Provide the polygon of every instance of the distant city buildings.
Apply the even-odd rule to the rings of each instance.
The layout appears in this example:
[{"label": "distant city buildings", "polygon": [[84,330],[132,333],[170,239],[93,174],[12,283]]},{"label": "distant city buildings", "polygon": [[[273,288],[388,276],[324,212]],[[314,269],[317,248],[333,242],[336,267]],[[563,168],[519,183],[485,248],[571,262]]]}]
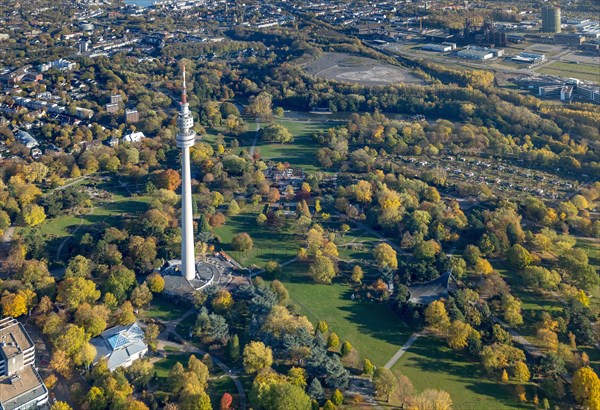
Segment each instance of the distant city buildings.
[{"label": "distant city buildings", "polygon": [[45,63],[38,65],[38,71],[42,73],[51,69],[56,69],[60,71],[70,71],[75,69],[76,63],[66,60],[62,58],[51,62]]},{"label": "distant city buildings", "polygon": [[120,367],[129,367],[134,361],[143,357],[148,351],[148,346],[144,341],[144,332],[136,322],[130,325],[114,327],[105,331],[99,336],[90,340],[91,344],[96,348],[97,354],[93,364],[95,364],[102,360],[106,360],[108,369],[112,371]]},{"label": "distant city buildings", "polygon": [[41,407],[48,402],[48,391],[35,367],[35,346],[22,324],[11,317],[0,320],[0,410],[23,410]]}]

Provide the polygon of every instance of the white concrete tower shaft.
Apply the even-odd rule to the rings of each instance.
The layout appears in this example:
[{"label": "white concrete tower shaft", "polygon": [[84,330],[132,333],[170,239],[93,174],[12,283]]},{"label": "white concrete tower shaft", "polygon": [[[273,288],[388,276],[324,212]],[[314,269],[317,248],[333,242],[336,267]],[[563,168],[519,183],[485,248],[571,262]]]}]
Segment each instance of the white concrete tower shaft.
[{"label": "white concrete tower shaft", "polygon": [[181,266],[183,274],[187,280],[194,279],[196,275],[193,226],[193,217],[190,164],[190,157],[189,148],[195,144],[196,133],[193,130],[193,118],[187,100],[185,69],[185,65],[183,68],[183,83],[181,101],[181,107],[177,122],[179,131],[176,137],[177,147],[182,148],[182,202],[181,217],[182,239],[182,262]]}]

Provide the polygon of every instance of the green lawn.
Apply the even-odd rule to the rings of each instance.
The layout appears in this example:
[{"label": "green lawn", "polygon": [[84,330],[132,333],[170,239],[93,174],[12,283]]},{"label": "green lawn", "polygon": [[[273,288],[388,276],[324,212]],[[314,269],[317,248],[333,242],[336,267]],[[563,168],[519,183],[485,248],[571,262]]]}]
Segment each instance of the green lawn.
[{"label": "green lawn", "polygon": [[[247,213],[241,214],[231,217],[227,217],[226,224],[215,229],[215,233],[221,238],[222,248],[244,266],[250,266],[255,265],[262,268],[267,261],[274,260],[281,263],[291,259],[295,258],[300,244],[301,236],[289,230],[279,229],[271,227],[265,227],[259,226],[256,222],[257,213]],[[253,240],[254,245],[252,250],[245,252],[234,251],[230,245],[232,238],[236,235],[244,232],[248,233]]]},{"label": "green lawn", "polygon": [[[274,121],[288,128],[294,137],[294,142],[289,144],[269,143],[258,141],[254,152],[260,153],[262,159],[266,161],[288,162],[293,166],[301,167],[306,171],[318,171],[319,165],[316,156],[319,145],[312,140],[312,135],[317,132],[328,128],[332,126],[320,121],[299,121],[282,118]],[[255,136],[256,122],[249,122],[249,130],[241,139],[240,146],[248,151],[250,150]],[[263,123],[262,127],[269,124]]]},{"label": "green lawn", "polygon": [[[578,238],[576,246],[585,250],[588,255],[589,263],[595,267],[598,272],[600,272],[600,241],[590,238]],[[598,286],[590,292],[592,296],[591,301],[591,306],[596,309],[600,310],[600,286]]]},{"label": "green lawn", "polygon": [[164,321],[174,320],[182,316],[188,309],[188,307],[177,305],[159,295],[155,295],[152,301],[148,307],[141,310],[140,316],[144,318],[151,318]]},{"label": "green lawn", "polygon": [[308,278],[301,273],[306,271],[306,266],[298,262],[284,268],[284,274],[281,278],[289,292],[293,302],[299,306],[301,314],[306,315],[313,324],[324,319],[329,325],[329,329],[333,331],[343,340],[348,340],[358,351],[362,358],[369,358],[376,365],[380,366],[386,363],[389,359],[404,343],[414,331],[400,321],[384,304],[365,302],[356,302],[351,300],[352,289],[348,286],[343,284],[324,285],[308,282]]},{"label": "green lawn", "polygon": [[164,379],[168,378],[169,373],[171,369],[177,362],[181,362],[185,369],[187,365],[188,360],[191,354],[189,353],[182,353],[180,354],[170,354],[165,358],[158,361],[154,364],[154,368],[158,378]]},{"label": "green lawn", "polygon": [[587,80],[596,82],[600,82],[600,67],[596,65],[582,63],[578,64],[567,62],[561,62],[557,61],[544,66],[538,70],[540,73],[556,75],[566,77],[571,77],[583,80]]},{"label": "green lawn", "polygon": [[[443,341],[430,337],[422,337],[415,342],[391,370],[398,370],[412,381],[417,392],[429,388],[444,390],[451,394],[455,409],[512,409],[529,407],[519,403],[516,399],[513,386],[499,383],[489,379],[482,369],[480,364],[446,347]],[[532,389],[528,393],[528,399],[532,399],[534,394]]]}]

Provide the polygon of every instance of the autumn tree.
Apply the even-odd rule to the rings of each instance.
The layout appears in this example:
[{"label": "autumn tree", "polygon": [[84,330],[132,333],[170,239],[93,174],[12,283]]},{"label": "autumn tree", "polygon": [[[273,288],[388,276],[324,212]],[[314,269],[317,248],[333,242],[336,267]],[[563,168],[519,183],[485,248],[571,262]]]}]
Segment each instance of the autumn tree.
[{"label": "autumn tree", "polygon": [[354,283],[361,284],[363,279],[364,275],[362,268],[358,265],[355,265],[352,271],[351,278]]},{"label": "autumn tree", "polygon": [[374,371],[373,378],[373,384],[378,393],[384,397],[389,402],[391,394],[398,385],[398,381],[392,371],[384,367],[379,367]]},{"label": "autumn tree", "polygon": [[272,352],[271,348],[267,347],[263,342],[253,341],[246,345],[243,352],[243,362],[246,373],[250,374],[255,373],[264,368],[270,367],[273,361]]},{"label": "autumn tree", "polygon": [[582,367],[574,373],[571,386],[573,395],[578,403],[589,409],[600,409],[600,379],[591,367]]},{"label": "autumn tree", "polygon": [[150,290],[154,293],[160,293],[163,291],[165,283],[164,278],[157,272],[155,272],[151,274],[146,278],[146,283],[147,283]]},{"label": "autumn tree", "polygon": [[326,256],[319,252],[318,252],[310,266],[309,271],[314,281],[318,283],[327,284],[331,284],[332,280],[336,274],[335,266],[332,260]]},{"label": "autumn tree", "polygon": [[380,267],[384,268],[388,267],[392,269],[398,269],[398,263],[396,255],[396,251],[387,243],[380,243],[374,248],[373,255],[377,262]]},{"label": "autumn tree", "polygon": [[253,243],[252,239],[248,233],[243,232],[234,236],[232,239],[231,244],[234,250],[239,251],[249,251],[253,248]]},{"label": "autumn tree", "polygon": [[156,173],[155,175],[154,182],[156,186],[161,189],[165,189],[173,191],[179,187],[181,183],[181,178],[179,172],[172,169],[168,169],[163,171]]},{"label": "autumn tree", "polygon": [[450,320],[447,312],[443,302],[438,300],[433,302],[428,305],[425,311],[425,320],[428,325],[435,329],[439,331],[446,331],[450,325]]}]

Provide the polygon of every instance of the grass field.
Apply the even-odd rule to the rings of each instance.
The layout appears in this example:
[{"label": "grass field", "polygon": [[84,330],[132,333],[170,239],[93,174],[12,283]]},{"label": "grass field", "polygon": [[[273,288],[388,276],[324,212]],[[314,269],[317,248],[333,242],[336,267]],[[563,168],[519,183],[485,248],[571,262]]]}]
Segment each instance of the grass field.
[{"label": "grass field", "polygon": [[158,378],[164,379],[166,380],[172,367],[178,362],[181,362],[185,368],[191,354],[189,353],[182,353],[180,354],[170,354],[165,358],[158,361],[154,364],[154,368]]},{"label": "grass field", "polygon": [[301,314],[306,315],[312,323],[316,324],[320,320],[326,321],[329,325],[329,329],[333,331],[343,340],[348,340],[358,351],[362,358],[369,358],[376,365],[380,366],[386,363],[389,359],[404,343],[414,331],[400,321],[384,304],[351,301],[352,290],[349,286],[342,284],[325,285],[315,284],[304,274],[306,267],[299,262],[284,268],[284,275],[281,279],[287,288],[294,303],[299,306]]},{"label": "grass field", "polygon": [[155,295],[149,306],[141,310],[140,316],[144,318],[150,318],[165,321],[174,320],[182,316],[189,309],[186,307],[177,305],[159,295]]},{"label": "grass field", "polygon": [[556,61],[544,66],[537,71],[541,73],[554,75],[571,78],[576,78],[582,80],[594,81],[600,83],[600,66],[582,63],[578,64],[567,62],[562,62]]},{"label": "grass field", "polygon": [[[513,386],[499,383],[489,379],[478,362],[473,362],[467,357],[453,351],[445,346],[442,341],[429,337],[422,337],[415,342],[391,370],[398,370],[412,381],[417,391],[421,391],[428,388],[440,389],[448,392],[452,397],[455,409],[484,409],[495,410],[525,408],[530,407],[521,404],[517,401]],[[527,394],[530,400],[533,396],[533,390]]]},{"label": "grass field", "polygon": [[[255,220],[257,213],[246,213],[227,218],[226,224],[215,229],[215,233],[219,235],[225,251],[231,254],[238,262],[244,266],[250,266],[255,265],[262,268],[267,261],[274,260],[281,263],[294,258],[300,245],[300,236],[288,230],[280,230],[270,227],[263,227],[257,224]],[[245,252],[234,251],[230,246],[230,242],[234,236],[243,232],[248,233],[253,240],[254,245],[252,250]]]},{"label": "grass field", "polygon": [[[255,149],[255,153],[259,153],[262,159],[266,161],[271,160],[284,163],[287,162],[294,166],[303,168],[306,171],[314,171],[318,170],[318,162],[316,157],[316,153],[319,147],[317,143],[313,141],[312,135],[317,132],[329,128],[331,125],[324,122],[314,121],[303,121],[291,120],[283,118],[277,118],[275,122],[287,127],[294,137],[293,143],[284,144],[276,143],[269,143],[258,140]],[[256,127],[256,123],[251,121],[247,132],[240,143],[240,147],[249,151],[254,140]],[[262,123],[261,126],[266,126],[268,123]]]}]

